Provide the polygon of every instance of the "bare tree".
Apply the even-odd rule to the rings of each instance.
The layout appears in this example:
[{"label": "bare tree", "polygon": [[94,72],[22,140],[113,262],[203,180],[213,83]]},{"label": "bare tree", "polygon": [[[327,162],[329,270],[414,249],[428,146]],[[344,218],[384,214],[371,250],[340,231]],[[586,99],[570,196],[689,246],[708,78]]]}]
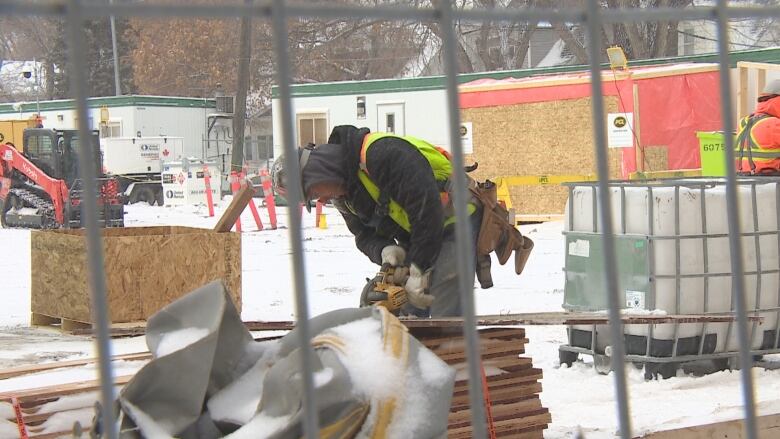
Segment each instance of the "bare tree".
[{"label": "bare tree", "polygon": [[[662,22],[633,22],[605,24],[601,31],[602,39],[602,47],[617,45],[621,46],[624,50],[628,59],[644,59],[671,56],[677,55],[678,21],[664,21]],[[567,49],[573,54],[578,64],[588,64],[586,45],[582,30],[579,26],[569,26],[563,23],[553,23],[554,27],[566,45]],[[684,8],[693,4],[693,0],[604,0],[601,6],[605,8],[646,8],[650,9],[663,7]],[[545,7],[563,7],[563,0],[545,0]],[[578,0],[565,4],[584,6],[584,1]]]}]

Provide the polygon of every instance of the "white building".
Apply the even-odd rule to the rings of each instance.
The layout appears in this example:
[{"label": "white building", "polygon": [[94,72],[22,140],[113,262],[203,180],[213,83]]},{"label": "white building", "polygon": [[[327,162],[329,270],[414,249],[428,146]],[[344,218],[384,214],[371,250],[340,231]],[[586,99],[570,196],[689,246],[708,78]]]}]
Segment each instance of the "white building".
[{"label": "white building", "polygon": [[[88,99],[88,128],[100,131],[101,138],[110,137],[148,137],[167,136],[180,137],[184,139],[185,150],[192,152],[196,157],[220,161],[226,157],[229,163],[230,134],[232,114],[217,113],[215,99],[132,95],[125,96],[101,97]],[[44,127],[58,129],[77,129],[75,102],[71,99],[46,101],[0,104],[0,120],[19,120],[32,118],[39,110]],[[108,120],[106,124],[101,124],[101,108],[106,108],[108,112]]]},{"label": "white building", "polygon": [[[440,77],[391,80],[354,81],[293,86],[293,112],[295,116],[295,127],[296,145],[305,145],[310,142],[317,144],[325,143],[332,128],[337,125],[348,124],[369,128],[373,131],[393,132],[399,135],[410,134],[427,140],[432,143],[446,147],[449,143],[446,133],[446,114],[437,114],[446,107],[446,98]],[[274,157],[282,154],[279,99],[273,98]]]}]

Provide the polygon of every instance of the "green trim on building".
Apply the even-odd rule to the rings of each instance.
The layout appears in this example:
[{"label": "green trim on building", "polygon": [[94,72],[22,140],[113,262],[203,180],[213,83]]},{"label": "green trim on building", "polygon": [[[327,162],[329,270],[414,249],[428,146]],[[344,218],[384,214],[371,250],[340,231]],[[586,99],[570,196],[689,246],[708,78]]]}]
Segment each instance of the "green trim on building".
[{"label": "green trim on building", "polygon": [[[430,76],[424,77],[393,79],[337,82],[291,85],[291,92],[293,97],[316,97],[381,93],[422,91],[431,90],[439,90],[445,88],[445,76]],[[541,68],[462,74],[457,77],[460,84],[484,78],[495,79],[519,78],[537,75],[546,75],[588,70],[588,66],[582,65],[572,65]],[[780,48],[761,49],[730,52],[729,60],[730,67],[735,67],[738,61],[747,61],[780,64]],[[629,66],[647,66],[674,63],[718,63],[718,54],[706,54],[631,61]],[[272,98],[278,99],[278,86],[272,86]],[[608,64],[603,64],[603,68],[609,68]]]},{"label": "green trim on building", "polygon": [[[151,96],[137,95],[128,95],[126,96],[96,97],[87,99],[89,108],[98,108],[103,106],[112,107],[142,106],[163,107],[200,108],[216,108],[215,99],[210,99],[179,97]],[[71,99],[64,100],[42,101],[39,103],[41,111],[45,111],[70,110],[75,109],[75,102]],[[39,105],[34,102],[24,102],[21,108],[21,112],[36,112]],[[18,113],[18,109],[14,109],[12,104],[0,104],[0,113]]]}]

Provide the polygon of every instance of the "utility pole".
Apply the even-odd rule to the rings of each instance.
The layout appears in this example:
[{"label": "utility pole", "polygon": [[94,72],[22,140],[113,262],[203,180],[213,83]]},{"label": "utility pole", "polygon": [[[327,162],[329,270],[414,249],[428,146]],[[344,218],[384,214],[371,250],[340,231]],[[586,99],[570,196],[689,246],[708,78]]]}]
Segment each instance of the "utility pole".
[{"label": "utility pole", "polygon": [[[110,19],[110,25],[112,42],[113,58],[114,73],[115,87],[115,96],[121,96],[121,90],[119,74],[119,65],[117,45],[116,31],[115,20],[115,16],[111,14]],[[113,4],[115,0],[109,0],[109,4]]]},{"label": "utility pole", "polygon": [[[251,15],[246,14],[241,18],[239,36],[239,50],[238,81],[235,102],[233,122],[233,147],[231,161],[231,171],[239,172],[242,170],[244,158],[244,138],[246,115],[246,100],[250,77],[251,37],[252,33],[251,24]],[[245,0],[245,4],[251,5],[254,0]]]}]

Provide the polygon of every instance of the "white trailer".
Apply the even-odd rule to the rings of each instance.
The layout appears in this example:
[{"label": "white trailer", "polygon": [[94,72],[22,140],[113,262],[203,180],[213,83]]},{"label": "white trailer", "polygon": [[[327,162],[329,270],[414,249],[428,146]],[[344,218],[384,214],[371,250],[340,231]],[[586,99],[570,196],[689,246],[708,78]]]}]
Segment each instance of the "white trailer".
[{"label": "white trailer", "polygon": [[[312,142],[316,144],[325,143],[333,127],[346,124],[369,128],[373,131],[390,132],[400,135],[410,135],[421,138],[449,150],[450,143],[447,125],[446,95],[441,78],[412,78],[403,79],[293,85],[294,143],[299,146]],[[274,157],[278,157],[283,153],[280,117],[281,111],[277,97],[272,100],[273,107]]]},{"label": "white trailer", "polygon": [[184,139],[180,137],[173,137],[161,136],[159,137],[137,137],[107,138],[101,139],[101,150],[106,173],[116,176],[120,184],[120,191],[125,194],[126,202],[133,203],[142,201],[163,206],[164,200],[161,182],[161,175],[165,163],[181,160],[189,155],[185,147]]}]

